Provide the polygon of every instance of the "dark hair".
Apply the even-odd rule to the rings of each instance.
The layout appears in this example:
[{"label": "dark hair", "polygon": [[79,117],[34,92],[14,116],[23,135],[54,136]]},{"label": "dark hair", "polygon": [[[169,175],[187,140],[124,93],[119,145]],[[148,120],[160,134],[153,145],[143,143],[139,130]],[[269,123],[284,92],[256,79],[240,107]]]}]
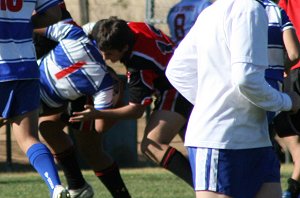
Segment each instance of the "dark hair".
[{"label": "dark hair", "polygon": [[109,17],[111,18],[99,20],[94,26],[90,35],[91,38],[96,41],[97,44],[99,49],[104,51],[107,50],[113,50],[111,49],[121,50],[127,45],[131,46],[133,44],[134,40],[134,34],[128,26],[126,21],[119,19],[116,17]]}]

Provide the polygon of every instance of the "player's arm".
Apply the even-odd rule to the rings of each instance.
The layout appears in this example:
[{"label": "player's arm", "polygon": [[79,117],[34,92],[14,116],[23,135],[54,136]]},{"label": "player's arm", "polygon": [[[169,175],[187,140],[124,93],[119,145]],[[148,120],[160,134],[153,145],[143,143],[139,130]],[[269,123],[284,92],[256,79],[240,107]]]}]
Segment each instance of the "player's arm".
[{"label": "player's arm", "polygon": [[286,69],[288,70],[299,61],[300,53],[300,48],[298,38],[297,38],[295,30],[291,28],[283,32],[283,37],[284,45],[286,50],[285,65]]},{"label": "player's arm", "polygon": [[102,110],[99,111],[95,109],[92,105],[85,105],[85,110],[81,112],[74,112],[72,117],[71,117],[69,121],[72,122],[77,122],[85,120],[100,119],[135,119],[140,118],[143,114],[145,110],[145,106],[138,104],[129,103],[128,105],[119,108]]},{"label": "player's arm", "polygon": [[198,37],[194,34],[197,32],[196,27],[193,27],[181,42],[175,51],[171,59],[168,64],[166,71],[166,75],[171,84],[190,102],[195,105],[196,95],[198,84],[197,53],[195,43],[196,43],[194,39]]},{"label": "player's arm", "polygon": [[31,18],[33,25],[34,29],[45,27],[46,27],[57,22],[61,19],[61,10],[59,6],[57,5],[55,5],[42,12],[38,12],[33,14]]}]

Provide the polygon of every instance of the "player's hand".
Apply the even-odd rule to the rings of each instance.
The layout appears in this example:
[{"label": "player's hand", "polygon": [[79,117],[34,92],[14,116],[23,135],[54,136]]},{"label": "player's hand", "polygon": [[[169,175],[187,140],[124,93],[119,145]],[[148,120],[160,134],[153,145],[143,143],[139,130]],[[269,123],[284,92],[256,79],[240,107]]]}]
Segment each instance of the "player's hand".
[{"label": "player's hand", "polygon": [[72,116],[69,118],[69,122],[78,122],[82,121],[95,119],[96,115],[98,111],[92,106],[94,105],[85,105],[84,108],[86,109],[80,112],[73,112]]},{"label": "player's hand", "polygon": [[299,94],[293,91],[289,92],[286,93],[290,96],[290,97],[292,101],[292,106],[291,113],[297,113],[300,108],[300,98]]}]

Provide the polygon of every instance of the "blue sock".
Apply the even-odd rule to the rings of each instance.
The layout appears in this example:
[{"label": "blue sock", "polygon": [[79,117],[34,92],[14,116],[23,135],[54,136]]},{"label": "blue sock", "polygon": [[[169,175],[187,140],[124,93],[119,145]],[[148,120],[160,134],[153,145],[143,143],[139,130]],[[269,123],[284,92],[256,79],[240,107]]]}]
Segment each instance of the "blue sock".
[{"label": "blue sock", "polygon": [[61,184],[58,174],[56,166],[52,155],[50,151],[45,145],[41,143],[36,143],[38,144],[33,144],[28,150],[26,154],[30,162],[43,179],[47,185],[52,196],[52,194],[55,186]]}]

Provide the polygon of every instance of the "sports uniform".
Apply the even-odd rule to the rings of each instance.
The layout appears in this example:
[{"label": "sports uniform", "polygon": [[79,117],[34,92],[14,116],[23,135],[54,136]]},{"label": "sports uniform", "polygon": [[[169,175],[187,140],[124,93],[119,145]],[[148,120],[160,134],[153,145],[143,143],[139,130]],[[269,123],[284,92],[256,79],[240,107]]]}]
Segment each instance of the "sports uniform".
[{"label": "sports uniform", "polygon": [[97,109],[102,109],[111,107],[112,103],[113,81],[107,70],[106,66],[94,43],[91,42],[81,28],[76,25],[71,20],[67,21],[63,21],[48,27],[45,37],[58,42],[57,46],[47,55],[40,60],[40,69],[41,77],[40,81],[41,85],[41,98],[47,106],[56,108],[64,105],[70,100],[74,100],[84,95],[93,96],[94,104]]},{"label": "sports uniform", "polygon": [[[48,53],[39,60],[41,77],[40,81],[41,85],[41,98],[43,102],[43,111],[41,115],[40,130],[44,138],[55,152],[55,156],[66,176],[71,197],[77,197],[80,195],[86,197],[93,197],[93,191],[91,187],[84,179],[77,161],[73,144],[69,137],[57,134],[64,133],[60,127],[62,123],[66,126],[65,119],[66,114],[61,114],[67,110],[67,104],[70,104],[71,111],[82,109],[85,103],[93,104],[97,110],[111,108],[114,104],[114,99],[116,79],[112,75],[102,57],[94,42],[88,38],[83,29],[76,24],[66,10],[62,9],[66,18],[58,23],[48,27],[45,31],[45,37],[52,40],[45,43],[38,43],[44,39],[38,39],[36,45],[39,50],[38,54]],[[96,175],[108,189],[113,197],[131,197],[121,177],[118,166],[110,156],[103,150],[101,134],[96,133],[93,128],[94,119],[90,122],[82,122],[80,125],[72,124],[72,128],[81,131],[75,135],[79,148]],[[51,121],[51,126],[47,125]],[[55,142],[50,141],[55,138]],[[97,120],[94,125],[97,126]]]},{"label": "sports uniform", "polygon": [[169,29],[172,41],[178,45],[179,43],[188,32],[195,22],[199,14],[207,7],[212,3],[208,0],[182,0],[176,4],[169,10],[167,18],[167,22]]},{"label": "sports uniform", "polygon": [[61,184],[53,157],[47,147],[38,140],[38,132],[37,128],[38,122],[38,108],[40,103],[39,90],[39,72],[35,54],[34,46],[32,40],[33,27],[39,27],[40,23],[48,23],[59,19],[60,13],[54,13],[58,8],[58,1],[54,0],[36,0],[32,1],[12,0],[1,1],[0,22],[0,41],[1,45],[0,50],[0,106],[1,118],[9,119],[12,126],[13,132],[20,147],[27,156],[31,164],[44,180],[48,187],[51,197],[56,198],[60,197],[64,198],[70,196],[67,191]]},{"label": "sports uniform", "polygon": [[[264,71],[268,65],[267,37],[268,25],[268,20],[262,1],[248,0],[244,1],[234,0],[218,0],[200,14],[195,24],[177,48],[167,67],[166,74],[169,80],[181,94],[195,105],[189,121],[184,144],[188,147],[191,166],[193,171],[194,185],[197,197],[206,197],[203,191],[210,191],[211,196],[218,193],[237,198],[253,198],[265,183],[274,182],[273,191],[263,191],[272,194],[265,197],[280,196],[280,183],[279,163],[271,147],[265,110],[271,111],[290,110],[292,106],[289,96],[270,88],[264,78]],[[247,157],[252,159],[253,164],[245,161]]]},{"label": "sports uniform", "polygon": [[130,52],[123,57],[121,61],[127,67],[127,71],[129,94],[129,102],[141,104],[147,106],[151,104],[153,96],[156,97],[154,110],[166,110],[178,112],[186,118],[188,118],[190,110],[192,106],[174,89],[165,76],[165,70],[169,60],[173,53],[173,45],[169,38],[163,33],[152,26],[145,23],[131,22],[127,24],[134,33],[135,37],[135,41]]},{"label": "sports uniform", "polygon": [[[91,119],[107,118],[114,119],[135,119],[141,117],[145,111],[147,106],[151,105],[153,100],[155,100],[154,107],[149,116],[141,144],[141,150],[150,160],[163,167],[175,174],[192,186],[192,176],[189,162],[185,156],[170,145],[170,143],[177,134],[183,135],[185,125],[191,111],[192,105],[179,94],[169,83],[165,75],[165,69],[173,53],[174,46],[171,40],[164,33],[150,25],[142,22],[127,22],[121,19],[114,17],[100,20],[95,23],[90,35],[96,42],[105,60],[109,60],[113,62],[119,61],[125,65],[127,71],[129,103],[124,106],[107,110],[97,111],[91,107],[87,107],[88,111],[74,112],[74,116],[69,119],[73,122]],[[87,25],[87,29],[92,28]]]}]

